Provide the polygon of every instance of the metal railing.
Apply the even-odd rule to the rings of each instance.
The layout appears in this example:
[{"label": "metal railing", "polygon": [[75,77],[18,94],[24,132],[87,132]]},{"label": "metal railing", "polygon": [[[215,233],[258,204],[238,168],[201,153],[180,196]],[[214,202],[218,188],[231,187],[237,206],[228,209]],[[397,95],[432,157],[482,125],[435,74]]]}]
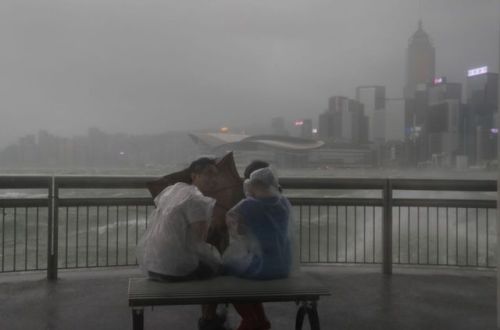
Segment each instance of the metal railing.
[{"label": "metal railing", "polygon": [[384,258],[381,253],[383,245],[383,232],[385,215],[383,195],[386,181],[382,179],[313,179],[285,178],[279,181],[285,190],[300,189],[300,193],[307,195],[307,190],[315,189],[325,191],[334,190],[342,190],[373,191],[378,196],[369,198],[351,196],[345,197],[289,197],[294,207],[294,214],[298,227],[298,231],[295,236],[298,237],[299,251],[299,259],[301,263],[383,263]]},{"label": "metal railing", "polygon": [[[283,186],[288,189],[311,187],[319,189],[330,189],[371,190],[376,191],[376,198],[290,198],[296,208],[295,217],[299,219],[300,259],[302,263],[382,263],[384,273],[391,274],[393,264],[495,268],[494,260],[496,241],[496,194],[496,180],[424,180],[408,179],[374,180],[326,179],[316,184],[315,180],[291,179],[283,179]],[[477,199],[476,193],[487,195]],[[419,198],[411,197],[420,191]],[[458,193],[463,196],[450,198]]]},{"label": "metal railing", "polygon": [[48,177],[36,176],[8,177],[0,177],[0,189],[11,191],[28,190],[37,192],[22,198],[15,198],[17,193],[12,193],[12,197],[0,199],[1,253],[1,272],[12,272],[22,270],[42,270],[47,269],[47,262],[50,256],[49,242],[53,241],[51,224],[49,220],[52,213],[52,195],[53,187],[52,178]]},{"label": "metal railing", "polygon": [[[279,181],[293,204],[299,257],[302,263],[358,263],[381,264],[384,273],[391,274],[393,264],[428,265],[495,268],[494,253],[496,243],[495,196],[487,194],[497,191],[496,181],[488,180],[355,179],[325,179],[283,178]],[[0,191],[30,191],[20,197],[15,194],[0,199],[1,253],[1,272],[47,270],[48,279],[56,279],[58,269],[136,265],[135,248],[147,224],[147,219],[154,206],[145,189],[145,183],[156,178],[150,177],[6,177],[0,177]],[[487,195],[476,199],[476,193]],[[453,196],[458,191],[462,196]]]},{"label": "metal railing", "polygon": [[[137,190],[144,191],[147,182],[157,179],[153,177],[55,177],[54,182],[54,218],[58,220],[55,226],[59,228],[59,239],[54,239],[57,243],[60,256],[58,265],[59,269],[94,267],[124,266],[137,264],[135,256],[135,248],[140,237],[147,226],[147,219],[154,206],[152,199],[148,197],[101,197],[92,195],[84,197],[64,197],[60,195],[66,190],[83,192],[82,190],[94,191],[98,189],[119,189],[127,192]],[[50,278],[57,278],[53,274]]]}]

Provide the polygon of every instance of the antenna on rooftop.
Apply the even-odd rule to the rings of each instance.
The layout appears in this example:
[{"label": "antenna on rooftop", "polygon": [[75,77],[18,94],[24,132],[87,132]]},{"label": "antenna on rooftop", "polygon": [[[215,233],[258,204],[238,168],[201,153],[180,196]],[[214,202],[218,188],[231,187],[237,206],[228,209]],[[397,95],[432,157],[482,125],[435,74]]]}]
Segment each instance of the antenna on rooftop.
[{"label": "antenna on rooftop", "polygon": [[422,28],[422,0],[418,0],[418,16],[419,28]]}]

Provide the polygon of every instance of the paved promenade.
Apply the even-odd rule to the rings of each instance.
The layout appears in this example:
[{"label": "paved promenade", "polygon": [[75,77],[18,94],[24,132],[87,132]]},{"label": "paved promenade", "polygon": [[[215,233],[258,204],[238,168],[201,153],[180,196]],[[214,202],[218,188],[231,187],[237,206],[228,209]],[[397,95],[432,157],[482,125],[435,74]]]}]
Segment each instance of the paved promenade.
[{"label": "paved promenade", "polygon": [[[456,270],[438,270],[430,268],[395,268],[393,277],[382,276],[379,266],[315,266],[303,267],[303,271],[310,273],[330,287],[333,295],[319,301],[319,312],[322,329],[422,329],[427,330],[436,329],[495,329],[495,304],[496,286],[495,273],[488,271]],[[66,271],[58,273],[60,278],[56,283],[47,282],[44,278],[45,273],[5,274],[0,275],[0,330],[56,329],[60,330],[117,329],[131,329],[131,316],[127,303],[127,285],[129,277],[140,276],[139,272],[134,268],[118,269]],[[145,310],[145,330],[165,329],[188,330],[197,329],[196,322],[199,315],[199,306],[181,306],[177,307],[164,307]],[[264,306],[275,330],[293,330],[296,307],[293,303],[269,303]],[[239,320],[234,310],[230,308],[230,321],[234,328]]]}]

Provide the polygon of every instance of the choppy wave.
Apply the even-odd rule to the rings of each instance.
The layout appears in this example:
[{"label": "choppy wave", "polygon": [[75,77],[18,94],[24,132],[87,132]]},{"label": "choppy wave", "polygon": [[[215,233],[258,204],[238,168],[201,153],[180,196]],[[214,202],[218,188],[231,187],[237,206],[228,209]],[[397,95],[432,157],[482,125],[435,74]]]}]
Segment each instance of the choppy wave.
[{"label": "choppy wave", "polygon": [[[114,231],[117,226],[117,222],[113,222],[106,225],[100,225],[98,228],[94,227],[89,229],[89,231],[93,232],[97,230],[99,235],[105,234],[108,231]],[[132,225],[136,225],[135,224],[137,220],[138,226],[145,226],[146,222],[146,217],[141,217],[136,220],[135,218],[131,219],[133,218],[127,220],[126,224],[123,223],[123,221],[119,221],[118,224],[120,227]],[[80,232],[84,232],[83,230]]]}]

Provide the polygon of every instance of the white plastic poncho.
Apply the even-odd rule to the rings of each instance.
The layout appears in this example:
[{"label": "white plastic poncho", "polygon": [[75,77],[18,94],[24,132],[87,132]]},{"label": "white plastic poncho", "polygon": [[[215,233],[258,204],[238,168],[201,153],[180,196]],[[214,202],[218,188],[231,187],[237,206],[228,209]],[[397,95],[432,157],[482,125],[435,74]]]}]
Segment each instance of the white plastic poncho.
[{"label": "white plastic poncho", "polygon": [[146,273],[151,272],[173,276],[186,276],[195,270],[201,260],[215,269],[221,264],[221,256],[215,247],[196,237],[190,230],[190,225],[197,222],[204,221],[209,225],[216,200],[203,195],[195,186],[182,183],[178,183],[164,189],[155,199],[156,208],[151,215],[149,225],[138,244],[137,255],[140,268]]}]

